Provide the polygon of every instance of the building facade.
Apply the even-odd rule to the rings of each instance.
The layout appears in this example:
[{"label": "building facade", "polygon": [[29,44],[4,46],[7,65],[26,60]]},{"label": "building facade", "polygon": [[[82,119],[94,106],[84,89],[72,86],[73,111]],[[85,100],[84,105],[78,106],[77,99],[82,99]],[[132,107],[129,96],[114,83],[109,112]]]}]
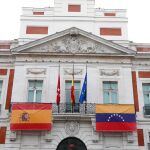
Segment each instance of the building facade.
[{"label": "building facade", "polygon": [[[114,9],[109,9],[95,8],[95,0],[63,0],[55,0],[55,4],[53,8],[23,8],[23,12],[21,19],[20,37],[16,40],[8,41],[0,41],[0,121],[0,149],[7,150],[80,150],[150,150],[150,81],[150,44],[135,43],[127,40],[128,38],[126,10]],[[12,111],[13,104],[23,104],[37,104],[41,103],[45,104],[52,103],[52,126],[51,130],[40,130],[36,131],[28,130],[10,130]],[[96,126],[96,113],[95,109],[98,104],[111,105],[134,105],[136,113],[136,123],[137,129],[134,131],[97,131]],[[87,90],[86,101],[82,105],[79,101],[80,94],[86,73],[87,73]],[[74,86],[75,104],[72,106],[70,98],[72,78],[74,77]],[[58,79],[60,79],[60,102],[59,106],[57,105],[58,83]]]}]

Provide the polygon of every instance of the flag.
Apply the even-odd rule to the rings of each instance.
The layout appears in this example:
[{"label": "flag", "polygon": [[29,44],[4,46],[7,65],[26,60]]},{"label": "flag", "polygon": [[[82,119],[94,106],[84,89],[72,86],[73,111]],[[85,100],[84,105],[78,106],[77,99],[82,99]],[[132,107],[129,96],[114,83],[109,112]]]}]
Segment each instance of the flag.
[{"label": "flag", "polygon": [[130,104],[97,104],[96,107],[96,131],[105,132],[126,132],[135,131],[136,129],[136,121],[134,105]]},{"label": "flag", "polygon": [[72,80],[71,93],[71,102],[73,106],[75,104],[75,100],[74,87],[74,77]]},{"label": "flag", "polygon": [[57,88],[57,93],[56,102],[58,106],[60,103],[60,75],[58,75],[58,79]]},{"label": "flag", "polygon": [[82,105],[83,103],[83,102],[87,100],[86,97],[87,99],[87,73],[86,73],[84,81],[80,95],[79,101]]},{"label": "flag", "polygon": [[51,104],[33,103],[17,103],[12,105],[12,110],[10,124],[10,128],[12,131],[21,130],[41,130],[39,131],[46,130],[50,130],[52,126],[52,106]]}]

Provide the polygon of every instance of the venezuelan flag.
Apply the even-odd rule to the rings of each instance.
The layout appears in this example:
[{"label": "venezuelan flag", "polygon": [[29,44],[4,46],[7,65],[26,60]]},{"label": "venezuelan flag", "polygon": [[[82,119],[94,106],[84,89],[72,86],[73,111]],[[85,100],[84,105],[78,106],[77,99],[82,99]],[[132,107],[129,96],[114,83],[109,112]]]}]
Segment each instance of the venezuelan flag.
[{"label": "venezuelan flag", "polygon": [[13,104],[12,107],[11,119],[10,128],[12,131],[19,130],[50,130],[52,126],[52,104],[34,103],[16,103],[18,104]]},{"label": "venezuelan flag", "polygon": [[135,131],[136,129],[136,121],[134,105],[130,104],[97,104],[96,107],[96,131],[107,132],[126,132]]}]

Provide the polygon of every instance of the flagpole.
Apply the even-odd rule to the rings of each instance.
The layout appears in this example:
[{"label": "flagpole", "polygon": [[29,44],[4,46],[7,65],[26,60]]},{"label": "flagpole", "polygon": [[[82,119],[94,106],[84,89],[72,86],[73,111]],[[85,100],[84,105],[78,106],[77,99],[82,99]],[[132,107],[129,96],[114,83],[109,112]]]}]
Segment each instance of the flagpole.
[{"label": "flagpole", "polygon": [[[87,78],[86,80],[86,94],[85,107],[85,115],[87,112]],[[87,66],[88,60],[86,63],[86,79],[87,77]]]},{"label": "flagpole", "polygon": [[[73,84],[74,84],[74,61],[73,63],[73,72],[72,72]],[[72,112],[73,114],[74,105],[73,107],[74,103],[72,99]],[[75,85],[73,85],[73,86],[74,86]]]},{"label": "flagpole", "polygon": [[[59,61],[59,68],[58,73],[60,79],[60,59]],[[60,103],[59,101],[58,108],[58,114],[60,111]]]}]

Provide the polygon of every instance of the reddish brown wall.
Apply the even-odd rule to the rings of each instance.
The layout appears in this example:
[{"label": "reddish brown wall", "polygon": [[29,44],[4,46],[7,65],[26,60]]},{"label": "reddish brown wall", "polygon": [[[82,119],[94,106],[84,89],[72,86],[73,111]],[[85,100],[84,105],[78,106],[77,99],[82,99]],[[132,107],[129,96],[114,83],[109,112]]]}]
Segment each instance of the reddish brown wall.
[{"label": "reddish brown wall", "polygon": [[12,91],[13,85],[14,73],[14,69],[10,69],[9,79],[8,84],[7,93],[6,102],[5,109],[9,109],[10,107],[11,101]]},{"label": "reddish brown wall", "polygon": [[104,13],[104,16],[116,16],[116,13]]},{"label": "reddish brown wall", "polygon": [[0,127],[0,144],[5,144],[6,134],[6,129],[8,128],[4,127]]},{"label": "reddish brown wall", "polygon": [[100,28],[100,35],[107,35],[112,36],[110,35],[115,36],[121,36],[122,35],[121,28]]},{"label": "reddish brown wall", "polygon": [[0,44],[0,49],[10,49],[10,45]]},{"label": "reddish brown wall", "polygon": [[143,71],[139,71],[138,75],[139,73],[139,78],[150,78],[150,72]]},{"label": "reddish brown wall", "polygon": [[48,34],[48,27],[39,27],[31,26],[27,26],[26,33],[27,34]]},{"label": "reddish brown wall", "polygon": [[137,47],[137,51],[140,52],[150,52],[150,48],[144,47]]},{"label": "reddish brown wall", "polygon": [[44,12],[33,12],[33,15],[44,15]]},{"label": "reddish brown wall", "polygon": [[81,10],[81,6],[79,5],[68,5],[68,12],[80,12]]},{"label": "reddish brown wall", "polygon": [[139,146],[144,146],[144,136],[143,129],[137,129],[138,143]]},{"label": "reddish brown wall", "polygon": [[136,73],[134,70],[132,73],[132,81],[133,89],[134,103],[136,112],[139,112],[139,105],[138,96],[137,83]]},{"label": "reddish brown wall", "polygon": [[7,69],[0,69],[0,75],[7,75]]}]

